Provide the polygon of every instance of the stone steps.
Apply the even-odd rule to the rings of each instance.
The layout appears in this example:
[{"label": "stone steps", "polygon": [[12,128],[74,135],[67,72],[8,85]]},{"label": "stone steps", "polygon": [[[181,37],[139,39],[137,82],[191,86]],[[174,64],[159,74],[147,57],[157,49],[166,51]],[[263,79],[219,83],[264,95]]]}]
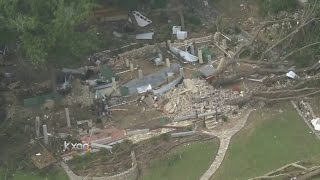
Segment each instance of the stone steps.
[{"label": "stone steps", "polygon": [[207,120],[206,119],[205,124],[207,128],[207,129],[211,130],[215,128],[217,124],[218,123],[214,120],[216,119],[210,119],[212,120]]}]

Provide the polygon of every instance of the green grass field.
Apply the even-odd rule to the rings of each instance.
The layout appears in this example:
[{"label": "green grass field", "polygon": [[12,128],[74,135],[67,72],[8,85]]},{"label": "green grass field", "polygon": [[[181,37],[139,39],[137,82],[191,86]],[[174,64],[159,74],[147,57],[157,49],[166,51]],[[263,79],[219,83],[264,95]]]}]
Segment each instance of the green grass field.
[{"label": "green grass field", "polygon": [[320,117],[320,97],[319,95],[317,96],[312,97],[309,101],[310,105],[311,105],[314,112],[317,117]]},{"label": "green grass field", "polygon": [[214,141],[209,142],[193,143],[188,146],[179,147],[163,157],[162,158],[151,163],[151,167],[147,171],[145,175],[140,179],[144,180],[196,180],[200,178],[202,174],[206,171],[209,166],[214,158],[214,154],[216,154],[219,146],[219,142],[215,139]]},{"label": "green grass field", "polygon": [[[229,149],[221,166],[211,179],[218,180],[241,180],[262,175],[268,172],[276,169],[286,164],[300,160],[304,160],[319,156],[320,152],[320,143],[310,131],[303,121],[296,112],[290,103],[275,104],[272,108],[265,108],[256,111],[249,117],[247,125],[232,139]],[[281,108],[283,112],[279,112]]]},{"label": "green grass field", "polygon": [[[65,173],[61,168],[57,168],[55,167],[47,174],[41,174],[38,172],[17,171],[16,171],[13,176],[9,177],[7,177],[7,180],[69,180],[68,176]],[[5,179],[5,170],[1,169],[0,170],[0,180]]]}]

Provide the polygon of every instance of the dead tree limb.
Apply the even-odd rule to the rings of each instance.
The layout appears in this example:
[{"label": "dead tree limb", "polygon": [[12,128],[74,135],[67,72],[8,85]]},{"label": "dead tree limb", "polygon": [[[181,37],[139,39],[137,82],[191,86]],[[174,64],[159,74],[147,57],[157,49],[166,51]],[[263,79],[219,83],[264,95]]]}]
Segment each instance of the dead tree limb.
[{"label": "dead tree limb", "polygon": [[285,18],[285,19],[271,21],[267,21],[262,25],[259,28],[256,32],[252,39],[250,41],[243,45],[239,47],[229,61],[220,69],[214,72],[213,77],[217,77],[218,76],[226,70],[231,64],[235,63],[238,58],[239,60],[239,56],[244,50],[244,49],[252,45],[255,40],[256,40],[260,33],[262,29],[269,25],[276,23],[285,21],[289,21],[290,20],[289,18]]},{"label": "dead tree limb", "polygon": [[320,19],[320,18],[312,18],[311,20],[307,21],[308,22],[302,24],[286,36],[283,38],[279,40],[274,44],[266,50],[263,52],[262,53],[262,54],[259,60],[261,60],[259,61],[263,60],[266,54],[267,53],[277,46],[284,41],[290,37],[294,35],[300,31],[300,29],[304,28],[306,26],[312,22],[313,22]]},{"label": "dead tree limb", "polygon": [[302,91],[316,90],[320,90],[319,88],[303,88],[301,89],[295,89],[291,90],[285,89],[287,90],[270,91],[259,92],[253,93],[253,95],[260,96],[265,96],[275,94],[279,94],[284,93],[282,94],[295,93],[300,93]]},{"label": "dead tree limb", "polygon": [[[266,68],[256,67],[248,71],[238,73],[231,76],[224,76],[216,79],[213,83],[216,86],[220,86],[228,84],[233,83],[251,75],[255,74],[264,75],[276,74],[280,75],[273,78],[268,78],[263,81],[263,83],[268,84],[272,84],[278,81],[279,81],[283,80],[287,78],[285,74],[289,71],[286,69],[280,69]],[[316,62],[315,64],[311,66],[306,68],[301,68],[294,71],[297,73],[307,73],[307,74],[317,70],[320,69],[320,63]],[[319,79],[316,75],[311,77],[305,78],[304,78],[300,80],[310,81],[314,80]]]},{"label": "dead tree limb", "polygon": [[309,77],[307,78],[299,79],[300,83],[299,81],[298,83],[291,87],[289,88],[292,89],[296,89],[300,87],[306,87],[306,85],[312,83],[310,82],[318,81],[320,80],[320,76],[318,75],[316,76]]},{"label": "dead tree limb", "polygon": [[320,174],[320,169],[319,169],[312,171],[305,174],[301,176],[298,176],[298,179],[301,180],[308,180],[314,177],[315,177]]},{"label": "dead tree limb", "polygon": [[315,45],[320,44],[320,42],[314,42],[316,43],[312,43],[302,47],[289,53],[285,56],[281,58],[281,60],[285,60],[286,59],[290,56],[294,54],[307,48]]},{"label": "dead tree limb", "polygon": [[290,100],[302,98],[309,96],[315,95],[319,93],[320,93],[320,90],[310,93],[298,96],[287,97],[281,98],[273,98],[273,99],[262,97],[252,97],[256,100],[259,100],[267,102],[280,101]]},{"label": "dead tree limb", "polygon": [[267,179],[271,179],[284,176],[289,177],[291,177],[290,174],[276,174],[278,175],[266,176],[261,176],[253,178],[247,179],[250,180],[256,180]]},{"label": "dead tree limb", "polygon": [[[241,59],[236,62],[242,63],[240,62],[244,63],[251,64],[263,65],[268,66],[274,65],[276,64],[272,62],[258,61],[243,59]],[[286,65],[289,63],[284,62],[281,62],[277,63],[277,65]]]}]

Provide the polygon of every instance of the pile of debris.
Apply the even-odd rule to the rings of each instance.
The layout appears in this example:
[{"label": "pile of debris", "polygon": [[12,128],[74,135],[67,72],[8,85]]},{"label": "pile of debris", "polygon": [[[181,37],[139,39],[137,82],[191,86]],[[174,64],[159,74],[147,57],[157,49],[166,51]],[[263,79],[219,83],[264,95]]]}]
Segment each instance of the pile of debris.
[{"label": "pile of debris", "polygon": [[199,114],[204,113],[217,113],[221,114],[221,113],[225,114],[237,108],[236,106],[227,105],[226,102],[227,101],[234,99],[240,96],[239,92],[233,92],[230,90],[220,89],[216,89],[204,80],[196,79],[184,79],[183,84],[163,95],[170,101],[164,105],[164,112],[168,113],[170,117],[174,118],[175,117],[187,116],[195,112]]},{"label": "pile of debris", "polygon": [[84,86],[79,79],[75,79],[72,83],[72,85],[73,91],[65,97],[65,104],[69,105],[70,106],[74,104],[75,104],[79,105],[83,107],[87,107],[93,104],[93,98],[89,89],[89,86]]}]

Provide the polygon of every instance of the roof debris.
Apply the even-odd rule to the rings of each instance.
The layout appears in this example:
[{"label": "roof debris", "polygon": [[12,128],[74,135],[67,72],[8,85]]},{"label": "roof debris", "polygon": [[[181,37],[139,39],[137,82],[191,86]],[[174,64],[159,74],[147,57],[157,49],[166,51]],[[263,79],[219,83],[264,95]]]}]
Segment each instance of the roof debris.
[{"label": "roof debris", "polygon": [[147,33],[137,34],[136,37],[137,40],[149,40],[153,39],[154,32],[149,32]]},{"label": "roof debris", "polygon": [[133,11],[132,13],[134,16],[137,23],[140,27],[144,27],[152,23],[152,21],[143,15],[139,12],[137,11]]}]

